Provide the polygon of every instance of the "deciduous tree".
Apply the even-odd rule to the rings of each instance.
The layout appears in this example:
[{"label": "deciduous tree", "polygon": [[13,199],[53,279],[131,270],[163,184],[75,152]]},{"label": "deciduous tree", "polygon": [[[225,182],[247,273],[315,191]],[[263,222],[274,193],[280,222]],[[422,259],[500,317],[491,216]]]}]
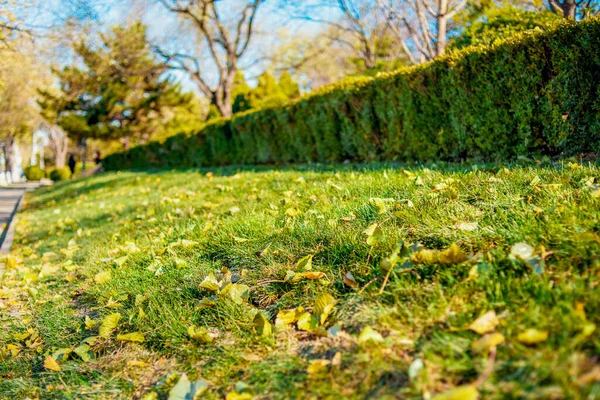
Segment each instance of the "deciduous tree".
[{"label": "deciduous tree", "polygon": [[[232,92],[240,58],[246,53],[255,29],[255,17],[264,0],[250,0],[242,2],[239,8],[230,6],[226,9],[222,10],[224,6],[213,0],[158,0],[166,9],[182,18],[193,26],[197,41],[205,43],[207,50],[204,55],[169,52],[163,49],[157,48],[157,52],[161,55],[169,68],[186,71],[202,93],[209,99],[221,116],[227,117],[232,115]],[[208,71],[201,68],[201,57],[209,57],[212,62],[214,68]],[[211,85],[211,72],[215,72],[216,78]],[[228,15],[226,19],[222,14],[224,10]]]}]

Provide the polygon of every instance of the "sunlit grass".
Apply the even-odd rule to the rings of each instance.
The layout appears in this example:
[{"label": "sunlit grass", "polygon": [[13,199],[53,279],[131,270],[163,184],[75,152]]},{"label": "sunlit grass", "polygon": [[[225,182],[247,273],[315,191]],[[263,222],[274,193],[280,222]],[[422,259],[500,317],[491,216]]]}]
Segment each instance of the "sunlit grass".
[{"label": "sunlit grass", "polygon": [[[474,383],[484,375],[477,388],[485,398],[595,398],[600,392],[599,338],[590,328],[599,323],[600,221],[598,186],[600,171],[595,165],[561,164],[402,167],[395,165],[342,166],[334,168],[314,168],[242,170],[229,169],[113,173],[62,184],[30,194],[20,218],[13,254],[23,261],[7,271],[1,283],[0,393],[17,398],[50,395],[55,398],[126,398],[152,393],[165,398],[181,372],[210,384],[207,394],[217,399],[236,390],[268,398],[345,396],[350,398],[419,397]],[[112,313],[122,314],[116,333],[142,332],[146,340],[140,344],[115,341],[115,335],[92,346],[96,360],[85,363],[75,355],[61,363],[61,372],[48,371],[42,367],[45,357],[97,334],[97,328],[85,329],[85,316],[97,321]],[[292,327],[261,338],[252,321],[258,309],[274,324],[278,311],[301,306],[310,311],[323,293],[329,293],[338,301],[318,335]],[[491,362],[488,352],[474,352],[471,344],[481,337],[467,327],[487,310],[500,316],[496,330],[506,338],[499,346],[491,375],[483,374]],[[238,303],[200,288],[201,282],[210,274],[230,273],[236,284],[250,287],[250,299]],[[426,249],[443,250],[456,243],[468,257],[467,262],[419,264],[410,262],[419,243]],[[288,271],[300,272],[295,263],[313,253],[312,271],[325,273],[324,279],[285,281]],[[528,243],[545,266],[508,257],[514,243]],[[401,241],[407,250],[382,287],[386,271],[380,268],[381,260],[390,255]],[[528,327],[549,333],[546,340],[527,346],[516,337]],[[31,327],[42,340],[42,346],[31,348],[13,336]],[[215,340],[207,344],[191,339],[187,329],[192,325],[206,330]],[[384,342],[358,342],[359,334],[368,326],[382,334]],[[383,231],[380,240],[371,247],[364,231],[375,223]],[[331,360],[342,359],[319,370],[308,368],[314,360]],[[356,289],[343,282],[348,271],[358,283]],[[215,297],[215,304],[203,309],[202,300]],[[7,344],[18,345],[20,352],[12,357]],[[322,336],[333,326],[342,333]]]}]

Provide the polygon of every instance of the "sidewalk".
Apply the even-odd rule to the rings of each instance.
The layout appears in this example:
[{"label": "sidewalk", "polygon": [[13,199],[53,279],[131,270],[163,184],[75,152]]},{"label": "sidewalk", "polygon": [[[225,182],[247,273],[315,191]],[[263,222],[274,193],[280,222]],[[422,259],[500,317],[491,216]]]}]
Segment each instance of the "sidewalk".
[{"label": "sidewalk", "polygon": [[[2,232],[0,239],[0,256],[9,253],[14,237],[15,224],[13,223],[19,206],[26,191],[33,190],[40,186],[38,182],[28,182],[6,187],[0,187],[0,228]],[[4,263],[0,263],[0,277],[4,267]]]},{"label": "sidewalk", "polygon": [[8,253],[14,234],[14,230],[10,223],[12,220],[18,206],[26,190],[25,188],[0,188],[0,225],[3,231],[0,240],[0,253]]}]

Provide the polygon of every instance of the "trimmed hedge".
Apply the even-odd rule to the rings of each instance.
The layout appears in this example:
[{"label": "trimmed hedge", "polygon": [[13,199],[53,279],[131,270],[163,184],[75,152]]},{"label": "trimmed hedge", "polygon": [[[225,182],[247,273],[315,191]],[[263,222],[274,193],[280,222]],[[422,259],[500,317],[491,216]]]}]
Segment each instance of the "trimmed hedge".
[{"label": "trimmed hedge", "polygon": [[45,178],[45,171],[41,169],[38,165],[32,165],[34,166],[29,166],[24,169],[24,174],[27,180],[30,181],[38,181],[44,178]]},{"label": "trimmed hedge", "polygon": [[592,18],[576,24],[565,20],[549,31],[529,31],[489,47],[474,47],[452,53],[428,63],[371,78],[347,80],[281,107],[249,112],[208,124],[198,134],[173,136],[164,143],[152,143],[107,157],[103,163],[106,170],[158,167],[186,167],[211,165],[309,162],[338,162],[346,160],[408,160],[419,161],[442,160],[500,160],[535,154],[557,155],[600,151],[600,19]]},{"label": "trimmed hedge", "polygon": [[71,172],[69,168],[68,167],[65,167],[61,168],[55,168],[50,171],[49,176],[50,179],[55,182],[59,181],[68,180],[71,176]]}]

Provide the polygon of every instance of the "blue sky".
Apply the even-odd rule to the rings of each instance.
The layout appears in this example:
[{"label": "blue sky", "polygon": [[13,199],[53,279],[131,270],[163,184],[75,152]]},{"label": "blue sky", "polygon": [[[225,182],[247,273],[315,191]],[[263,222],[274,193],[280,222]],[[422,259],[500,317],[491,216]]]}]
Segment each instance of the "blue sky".
[{"label": "blue sky", "polygon": [[[153,1],[147,0],[100,0],[91,2],[99,16],[99,25],[95,26],[101,31],[107,31],[111,26],[125,24],[141,18],[148,27],[149,36],[152,41],[167,46],[180,45],[184,47],[188,46],[194,41],[181,34],[178,29],[179,25],[174,15],[157,2],[152,6],[147,5]],[[255,83],[255,78],[267,68],[265,61],[254,63],[254,61],[263,58],[277,43],[277,32],[284,29],[289,32],[316,33],[323,27],[316,24],[291,18],[287,12],[278,7],[281,3],[276,0],[271,0],[262,4],[257,15],[255,26],[255,32],[248,51],[239,63],[251,85]],[[62,0],[46,0],[34,8],[29,8],[23,11],[27,25],[36,27],[59,26],[61,17],[73,12]],[[190,80],[185,72],[175,71],[170,73],[176,80],[181,82],[185,90],[197,91],[195,84]],[[243,4],[246,0],[224,0],[219,2],[221,15],[227,18],[228,9],[234,8],[239,11],[239,5]],[[329,10],[318,17],[322,19],[335,18],[335,10]],[[208,79],[215,78],[215,74],[211,73],[210,62],[208,57],[205,61]],[[64,50],[60,55],[62,64],[72,62]],[[230,15],[236,14],[234,10]]]}]

